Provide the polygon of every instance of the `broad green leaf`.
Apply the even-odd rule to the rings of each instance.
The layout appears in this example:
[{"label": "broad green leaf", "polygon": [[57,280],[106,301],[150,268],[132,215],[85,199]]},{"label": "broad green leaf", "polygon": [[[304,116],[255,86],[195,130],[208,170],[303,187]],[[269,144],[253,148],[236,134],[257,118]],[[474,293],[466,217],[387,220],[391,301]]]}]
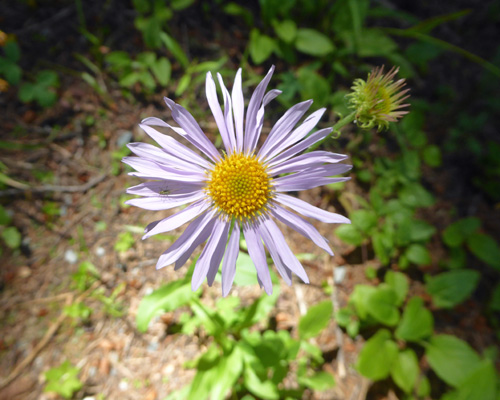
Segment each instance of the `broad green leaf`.
[{"label": "broad green leaf", "polygon": [[491,309],[495,311],[500,311],[500,283],[497,283],[492,293],[490,302],[489,304]]},{"label": "broad green leaf", "polygon": [[425,241],[429,239],[433,236],[437,229],[432,225],[431,225],[424,221],[420,220],[412,219],[408,227],[408,233],[410,241],[415,242],[421,241]]},{"label": "broad green leaf", "polygon": [[155,291],[149,295],[145,296],[141,301],[137,312],[136,321],[137,327],[140,332],[146,332],[149,323],[154,316],[161,312],[171,311],[185,304],[196,295],[191,289],[191,285],[189,280],[183,279],[168,283]]},{"label": "broad green leaf", "polygon": [[293,20],[286,20],[278,22],[274,20],[273,25],[274,29],[278,37],[287,43],[291,43],[295,39],[297,32],[297,26]]},{"label": "broad green leaf", "polygon": [[405,254],[408,260],[413,263],[419,265],[428,265],[431,263],[431,259],[430,254],[426,247],[420,244],[412,244],[406,249]]},{"label": "broad green leaf", "polygon": [[248,390],[259,398],[266,400],[275,400],[279,399],[279,395],[277,387],[272,381],[268,380],[261,380],[249,362],[246,361],[244,371],[244,385]]},{"label": "broad green leaf", "polygon": [[17,43],[13,41],[7,41],[7,43],[2,47],[4,47],[4,51],[7,58],[9,60],[14,63],[18,62],[20,58],[20,49]]},{"label": "broad green leaf", "polygon": [[368,318],[368,313],[369,307],[368,302],[370,297],[376,290],[376,288],[368,285],[359,284],[354,287],[354,289],[349,299],[349,303],[353,304],[356,310],[356,312],[360,319],[364,320]]},{"label": "broad green leaf", "polygon": [[152,63],[150,67],[154,75],[157,80],[161,85],[166,86],[170,80],[171,72],[171,65],[168,59],[164,57],[162,57],[155,61],[157,62]]},{"label": "broad green leaf", "polygon": [[59,81],[58,74],[53,71],[49,70],[45,70],[38,73],[36,78],[37,84],[39,84],[46,87],[55,87],[59,86]]},{"label": "broad green leaf", "polygon": [[385,275],[384,279],[385,283],[389,285],[393,289],[396,294],[397,298],[397,305],[399,306],[403,303],[406,298],[408,292],[409,286],[409,282],[407,277],[404,273],[388,270]]},{"label": "broad green leaf", "polygon": [[490,360],[482,360],[477,368],[471,373],[467,377],[459,386],[457,391],[458,396],[457,397],[458,400],[496,400],[498,395],[497,388],[497,375],[495,367]]},{"label": "broad green leaf", "polygon": [[432,297],[433,303],[436,307],[443,308],[451,308],[468,298],[476,288],[480,278],[480,273],[476,271],[467,269],[463,269],[459,270],[454,270],[436,275],[432,277],[427,281],[426,286],[427,291]]},{"label": "broad green leaf", "polygon": [[398,353],[391,370],[391,376],[395,383],[406,393],[411,393],[415,385],[420,370],[417,357],[414,351],[409,348]]},{"label": "broad green leaf", "polygon": [[385,329],[379,329],[377,333],[366,342],[359,355],[357,366],[358,371],[364,376],[373,380],[380,380],[388,377],[394,362],[398,354],[398,347],[396,343],[391,340],[391,333]]},{"label": "broad green leaf", "polygon": [[260,64],[270,57],[275,47],[275,43],[273,39],[268,36],[261,33],[256,29],[251,30],[250,38],[249,49],[252,59],[256,64]]},{"label": "broad green leaf", "polygon": [[12,226],[5,228],[1,233],[2,238],[7,246],[12,249],[16,249],[20,247],[22,238],[20,233],[17,229],[16,227]]},{"label": "broad green leaf", "polygon": [[257,284],[257,279],[255,267],[251,258],[247,253],[240,252],[237,259],[236,264],[236,271],[234,280],[234,284],[238,286],[245,286]]},{"label": "broad green leaf", "polygon": [[35,97],[35,87],[36,86],[31,83],[23,83],[20,87],[18,94],[19,99],[23,102],[26,103],[31,102]]},{"label": "broad green leaf", "polygon": [[135,84],[140,81],[140,76],[138,72],[131,72],[129,73],[124,75],[120,78],[119,82],[121,86],[127,87],[131,87]]},{"label": "broad green leaf", "polygon": [[362,34],[358,48],[358,53],[360,57],[372,57],[376,56],[387,55],[393,52],[397,49],[396,43],[387,35],[378,29],[363,29]]},{"label": "broad green leaf", "polygon": [[244,328],[252,326],[259,322],[263,320],[267,321],[267,317],[275,305],[280,292],[279,285],[275,285],[273,289],[273,293],[268,296],[261,296],[255,301],[250,306],[238,313],[241,319],[239,323],[233,328],[238,331]]},{"label": "broad green leaf", "polygon": [[439,147],[435,145],[430,145],[426,147],[425,147],[422,153],[422,155],[424,162],[428,165],[432,167],[438,167],[442,164],[442,160],[441,151]]},{"label": "broad green leaf", "polygon": [[335,386],[335,381],[333,376],[329,373],[322,371],[320,371],[311,376],[306,376],[298,377],[298,383],[305,386],[310,389],[317,391],[322,391],[327,390]]},{"label": "broad green leaf", "polygon": [[217,375],[215,380],[213,383],[213,387],[211,393],[211,398],[214,400],[221,399],[225,399],[227,393],[233,386],[242,373],[243,367],[243,356],[238,346],[235,346],[229,355],[223,357],[217,366]]},{"label": "broad green leaf", "polygon": [[418,183],[414,183],[404,186],[399,192],[399,197],[402,203],[410,207],[416,208],[421,207],[427,207],[432,206],[435,202],[434,196],[427,191],[423,186]]},{"label": "broad green leaf", "polygon": [[357,228],[358,230],[367,234],[371,231],[372,228],[376,227],[378,219],[377,215],[373,211],[364,209],[354,211],[348,215],[353,226]]},{"label": "broad green leaf", "polygon": [[443,239],[446,245],[450,247],[457,247],[461,245],[471,234],[478,230],[481,225],[480,219],[475,217],[468,217],[455,222],[447,227],[443,232]]},{"label": "broad green leaf", "polygon": [[345,242],[352,245],[357,246],[361,245],[363,241],[363,236],[357,228],[351,224],[344,224],[335,229],[335,235]]},{"label": "broad green leaf", "polygon": [[500,245],[490,236],[485,234],[479,233],[474,233],[469,236],[467,240],[467,244],[472,253],[477,257],[487,264],[500,270]]},{"label": "broad green leaf", "polygon": [[8,225],[12,218],[8,213],[6,209],[1,205],[0,206],[0,226],[3,226]]},{"label": "broad green leaf", "polygon": [[433,331],[434,322],[432,313],[426,308],[425,308],[423,300],[419,297],[412,297],[408,302],[404,310],[400,323],[395,332],[395,336],[399,339],[412,342],[417,342],[432,335]]},{"label": "broad green leaf", "polygon": [[320,75],[316,72],[311,70],[308,68],[301,68],[298,72],[299,89],[303,100],[307,100],[312,99],[316,102],[322,104],[326,102],[330,93],[330,86],[327,80]]},{"label": "broad green leaf", "polygon": [[465,342],[454,336],[448,335],[436,335],[431,338],[429,342],[425,345],[427,359],[431,367],[440,378],[453,387],[457,387],[464,383],[468,377],[480,364],[480,359],[476,352]]},{"label": "broad green leaf", "polygon": [[295,45],[298,50],[306,54],[314,56],[324,56],[332,52],[335,48],[333,44],[329,38],[325,35],[316,30],[312,29],[298,29],[297,34]]},{"label": "broad green leaf", "polygon": [[300,319],[298,328],[300,338],[304,340],[317,336],[328,324],[332,317],[333,308],[331,300],[326,300],[315,305],[310,307],[307,313]]},{"label": "broad green leaf", "polygon": [[[390,247],[391,238],[384,232],[376,232],[372,237],[374,251],[377,257],[382,265],[386,265],[389,263],[391,254],[391,245]],[[346,226],[345,224],[341,226]],[[338,227],[337,229],[336,233],[338,231]]]},{"label": "broad green leaf", "polygon": [[388,326],[395,326],[399,320],[399,312],[397,306],[398,302],[397,293],[389,286],[381,283],[369,296],[366,302],[366,306],[369,314],[376,320],[381,323]]}]

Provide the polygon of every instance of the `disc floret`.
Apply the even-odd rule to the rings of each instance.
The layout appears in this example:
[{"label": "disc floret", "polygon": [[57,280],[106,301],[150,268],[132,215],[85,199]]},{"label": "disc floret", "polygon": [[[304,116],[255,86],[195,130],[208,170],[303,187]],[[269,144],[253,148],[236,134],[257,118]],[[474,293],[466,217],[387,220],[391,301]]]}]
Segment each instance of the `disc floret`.
[{"label": "disc floret", "polygon": [[209,174],[209,180],[206,191],[217,209],[218,209],[229,218],[246,219],[251,219],[263,213],[266,209],[272,193],[271,184],[271,180],[262,162],[254,155],[247,155],[240,153],[234,153],[226,156],[216,163],[214,168]]}]

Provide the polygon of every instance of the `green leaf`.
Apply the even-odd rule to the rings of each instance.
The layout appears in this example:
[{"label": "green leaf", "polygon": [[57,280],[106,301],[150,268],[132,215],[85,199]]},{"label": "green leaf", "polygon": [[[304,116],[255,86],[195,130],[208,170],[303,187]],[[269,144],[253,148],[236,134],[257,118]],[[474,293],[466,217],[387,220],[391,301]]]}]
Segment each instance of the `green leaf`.
[{"label": "green leaf", "polygon": [[6,228],[1,232],[1,235],[5,243],[8,247],[12,249],[16,249],[20,247],[22,238],[20,233],[17,229],[16,227],[11,226]]},{"label": "green leaf", "polygon": [[459,270],[454,270],[440,274],[430,278],[426,284],[426,290],[431,295],[434,306],[441,308],[451,308],[467,299],[477,287],[480,277],[480,273],[477,271],[466,269]]},{"label": "green leaf", "polygon": [[276,400],[280,398],[277,387],[272,381],[268,380],[261,380],[249,362],[246,361],[244,371],[244,384],[247,389],[252,393],[258,397],[267,400]]},{"label": "green leaf", "polygon": [[366,342],[360,353],[357,365],[358,371],[364,376],[375,381],[384,379],[388,377],[398,353],[398,347],[396,343],[391,340],[391,335],[389,331],[385,329],[379,329],[377,333]]},{"label": "green leaf", "polygon": [[408,232],[409,240],[413,242],[427,241],[435,234],[436,230],[434,226],[429,224],[426,222],[421,220],[417,220],[413,219],[408,226]]},{"label": "green leaf", "polygon": [[132,233],[128,232],[123,232],[119,234],[114,246],[114,249],[119,252],[124,252],[130,249],[133,245],[135,241],[133,236]]},{"label": "green leaf", "polygon": [[460,220],[450,225],[444,230],[443,235],[443,239],[446,245],[450,247],[457,247],[461,245],[469,236],[478,230],[481,225],[480,219],[476,217],[469,217]]},{"label": "green leaf", "polygon": [[357,228],[360,232],[369,233],[373,228],[377,226],[378,217],[372,210],[360,209],[353,212],[349,214],[349,217],[353,226]]},{"label": "green leaf", "polygon": [[298,79],[300,87],[300,91],[302,99],[305,100],[312,99],[316,102],[323,104],[327,101],[330,94],[330,86],[327,80],[317,73],[309,68],[300,68],[298,71]]},{"label": "green leaf", "polygon": [[307,313],[300,319],[298,328],[299,330],[299,337],[304,340],[317,336],[328,324],[332,317],[333,308],[331,300],[326,300],[315,305],[310,307]]},{"label": "green leaf", "polygon": [[293,20],[285,20],[280,22],[276,21],[273,21],[273,26],[276,33],[279,38],[288,43],[291,43],[295,39],[297,32],[297,26]]},{"label": "green leaf", "polygon": [[397,305],[400,306],[405,300],[408,293],[409,287],[409,283],[408,279],[406,275],[400,272],[396,272],[391,270],[388,270],[385,275],[384,279],[385,283],[389,285],[393,289],[396,294],[397,298]]},{"label": "green leaf", "polygon": [[359,284],[355,286],[353,292],[349,299],[349,303],[354,305],[357,314],[362,321],[368,318],[368,310],[369,308],[368,301],[371,296],[376,290],[376,288],[368,285]]},{"label": "green leaf", "polygon": [[426,147],[425,147],[422,153],[422,155],[424,162],[428,165],[432,167],[438,167],[442,164],[442,160],[441,151],[439,147],[435,145],[430,145]]},{"label": "green leaf", "polygon": [[189,61],[185,53],[182,48],[171,36],[164,32],[161,32],[159,36],[161,41],[163,42],[166,47],[174,56],[180,64],[181,64],[183,68],[187,68],[189,64]]},{"label": "green leaf", "polygon": [[310,389],[317,391],[322,391],[327,390],[335,386],[335,381],[333,376],[329,373],[322,371],[320,371],[311,376],[298,376],[298,383],[305,386]]},{"label": "green leaf", "polygon": [[49,70],[45,70],[39,72],[36,77],[37,84],[41,85],[45,87],[58,87],[59,85],[59,81],[58,74],[53,71]]},{"label": "green leaf", "polygon": [[432,313],[424,306],[423,300],[419,297],[412,297],[408,302],[403,313],[400,323],[395,331],[395,335],[398,339],[413,342],[417,342],[432,335],[433,332],[434,322]]},{"label": "green leaf", "polygon": [[344,224],[337,227],[334,234],[346,243],[356,246],[360,246],[363,241],[363,236],[356,227],[351,224]]},{"label": "green leaf", "polygon": [[255,267],[251,258],[247,253],[240,252],[237,259],[236,264],[236,271],[234,279],[234,284],[238,286],[246,286],[253,285],[258,283],[256,274]]},{"label": "green leaf", "polygon": [[398,353],[391,370],[391,376],[395,383],[407,394],[411,393],[415,385],[420,370],[417,357],[414,351],[409,348]]},{"label": "green leaf", "polygon": [[243,369],[243,356],[239,346],[235,346],[228,356],[223,357],[217,366],[217,374],[213,383],[213,387],[211,393],[211,398],[215,400],[218,399],[222,399],[226,398],[226,394],[233,386],[242,373]]},{"label": "green leaf", "polygon": [[168,59],[164,57],[161,57],[153,63],[150,67],[154,75],[157,80],[161,85],[166,86],[170,80],[171,72],[171,65]]},{"label": "green leaf", "polygon": [[367,310],[370,315],[379,322],[388,326],[394,326],[398,323],[400,315],[397,307],[398,301],[396,292],[389,286],[385,284],[381,284],[368,296],[366,303]]},{"label": "green leaf", "polygon": [[34,88],[35,90],[35,85],[31,83],[23,83],[20,88],[18,94],[19,99],[24,103],[27,103],[31,101],[35,98],[35,93]]},{"label": "green leaf", "polygon": [[325,35],[316,30],[312,29],[298,29],[297,34],[295,45],[298,50],[306,54],[314,56],[324,56],[334,51],[335,47],[329,38]]},{"label": "green leaf", "polygon": [[174,281],[167,284],[156,290],[142,299],[137,312],[136,321],[137,329],[141,332],[146,332],[150,321],[156,315],[161,312],[171,311],[185,304],[196,295],[191,289],[190,281],[184,279],[182,280]]},{"label": "green leaf", "polygon": [[474,400],[478,399],[485,400],[495,400],[497,395],[497,375],[495,367],[490,360],[482,360],[478,367],[471,373],[467,377],[458,387],[458,400]]},{"label": "green leaf", "polygon": [[481,260],[487,264],[500,270],[500,247],[498,243],[490,236],[485,234],[479,233],[472,233],[467,240],[467,244],[472,253]]},{"label": "green leaf", "polygon": [[480,359],[476,352],[465,342],[454,336],[448,335],[436,335],[431,338],[429,342],[425,345],[426,349],[426,357],[431,367],[438,376],[444,381],[453,387],[457,387],[466,381],[467,377],[480,365]]},{"label": "green leaf", "polygon": [[44,392],[54,392],[59,394],[68,399],[72,398],[74,393],[81,389],[83,385],[77,377],[80,371],[79,368],[72,366],[68,361],[66,361],[58,367],[52,368],[45,373],[45,378],[48,382],[44,388]]},{"label": "green leaf", "polygon": [[423,186],[418,183],[414,183],[404,186],[399,192],[399,197],[402,203],[408,206],[413,208],[424,207],[428,207],[432,206],[435,202],[434,196],[427,191]]},{"label": "green leaf", "polygon": [[14,63],[18,62],[20,58],[20,49],[17,43],[13,41],[8,41],[4,46],[5,56],[6,54],[7,59]]},{"label": "green leaf", "polygon": [[397,50],[397,46],[395,42],[388,36],[379,29],[363,29],[361,38],[358,48],[358,53],[360,57],[372,57],[376,56],[387,55]]},{"label": "green leaf", "polygon": [[1,205],[0,206],[0,226],[4,226],[9,224],[12,219],[12,218],[8,213],[6,209]]},{"label": "green leaf", "polygon": [[419,265],[428,265],[431,263],[431,259],[430,254],[426,247],[420,244],[412,244],[406,249],[405,254],[408,260],[413,263]]},{"label": "green leaf", "polygon": [[273,51],[275,47],[275,43],[273,39],[266,35],[260,33],[256,28],[251,31],[250,38],[249,49],[252,59],[256,64],[260,64],[269,58]]}]

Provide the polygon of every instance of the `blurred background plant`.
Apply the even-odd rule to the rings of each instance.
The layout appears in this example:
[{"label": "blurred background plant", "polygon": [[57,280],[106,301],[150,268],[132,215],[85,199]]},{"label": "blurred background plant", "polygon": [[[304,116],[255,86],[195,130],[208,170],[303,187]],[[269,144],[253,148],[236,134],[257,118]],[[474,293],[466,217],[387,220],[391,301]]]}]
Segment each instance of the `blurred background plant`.
[{"label": "blurred background plant", "polygon": [[[500,394],[497,349],[500,338],[500,220],[499,103],[500,75],[500,2],[419,3],[354,0],[263,0],[248,2],[220,0],[24,1],[0,4],[0,103],[2,107],[0,149],[0,248],[5,267],[1,272],[2,352],[0,395],[30,399],[55,393],[66,398],[113,398],[132,390],[138,398],[197,399],[386,399],[497,400]],[[315,107],[329,110],[319,128],[331,126],[351,113],[347,96],[355,78],[365,79],[374,66],[399,66],[398,78],[406,78],[411,91],[410,114],[384,132],[360,129],[355,122],[321,145],[326,150],[349,154],[354,167],[351,182],[332,185],[305,195],[314,204],[348,215],[353,224],[322,232],[331,242],[337,256],[325,261],[298,238],[290,238],[312,277],[310,288],[295,282],[291,289],[275,283],[275,293],[269,297],[257,291],[254,271],[242,240],[234,295],[220,300],[219,288],[191,292],[189,274],[155,273],[152,260],[176,238],[176,232],[140,244],[144,214],[123,204],[130,182],[120,158],[130,154],[126,144],[145,136],[134,127],[144,116],[168,117],[162,99],[166,94],[190,110],[217,145],[222,143],[203,97],[206,71],[220,72],[228,84],[241,65],[246,93],[255,87],[271,64],[277,65],[273,85],[283,91],[266,115],[268,130],[287,106],[312,98]],[[24,393],[20,375],[31,367]],[[38,340],[45,346],[29,347]]]}]

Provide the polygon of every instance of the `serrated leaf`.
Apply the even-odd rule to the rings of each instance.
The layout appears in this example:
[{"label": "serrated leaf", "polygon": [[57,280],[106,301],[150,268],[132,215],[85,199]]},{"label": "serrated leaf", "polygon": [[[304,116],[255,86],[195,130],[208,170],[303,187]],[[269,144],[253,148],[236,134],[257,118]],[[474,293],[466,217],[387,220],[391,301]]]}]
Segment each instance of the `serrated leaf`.
[{"label": "serrated leaf", "polygon": [[425,345],[427,359],[431,367],[440,378],[453,387],[457,387],[466,381],[467,377],[477,368],[479,367],[480,359],[476,352],[465,342],[454,336],[448,335],[436,335],[431,338],[429,342]]},{"label": "serrated leaf", "polygon": [[395,383],[406,393],[411,393],[415,385],[420,370],[417,357],[414,351],[410,349],[406,349],[398,353],[398,354],[393,363],[391,371],[391,376]]},{"label": "serrated leaf", "polygon": [[369,233],[372,228],[376,227],[378,219],[377,215],[371,210],[360,209],[353,212],[349,214],[349,217],[353,226],[357,228],[360,232]]},{"label": "serrated leaf", "polygon": [[478,399],[485,400],[494,400],[498,397],[497,386],[497,374],[494,366],[490,360],[482,360],[478,367],[471,373],[467,377],[459,386],[457,392],[457,396],[458,400],[474,400]]},{"label": "serrated leaf", "polygon": [[332,317],[333,308],[331,300],[326,300],[315,305],[310,307],[306,314],[300,319],[298,328],[300,338],[304,340],[317,336],[328,324]]},{"label": "serrated leaf", "polygon": [[306,54],[314,56],[324,56],[334,51],[335,47],[329,38],[325,35],[316,30],[312,29],[298,29],[296,39],[295,45],[298,50]]},{"label": "serrated leaf", "polygon": [[360,231],[356,227],[351,224],[344,224],[339,226],[335,231],[336,236],[346,243],[356,246],[360,246],[363,241],[363,237]]},{"label": "serrated leaf", "polygon": [[395,332],[395,336],[399,339],[412,342],[417,342],[432,335],[434,326],[433,314],[426,308],[425,308],[423,300],[419,297],[413,297],[408,302],[404,310],[400,323]]},{"label": "serrated leaf", "polygon": [[480,273],[476,271],[467,269],[462,269],[460,270],[455,270],[443,273],[430,278],[426,284],[426,290],[431,295],[434,306],[441,308],[451,308],[461,303],[470,296],[477,286],[480,278]]},{"label": "serrated leaf", "polygon": [[395,326],[399,320],[399,312],[397,307],[398,301],[396,292],[388,285],[382,284],[377,287],[368,297],[365,305],[369,314],[377,321],[388,326]]},{"label": "serrated leaf", "polygon": [[417,183],[415,183],[408,185],[404,186],[399,192],[399,198],[403,204],[413,208],[424,207],[428,207],[432,206],[435,202],[434,196],[430,193],[421,185]]},{"label": "serrated leaf", "polygon": [[357,366],[358,371],[367,378],[377,381],[388,377],[394,362],[398,354],[398,347],[396,343],[391,340],[391,335],[389,331],[385,329],[381,329],[366,342],[359,355]]}]

